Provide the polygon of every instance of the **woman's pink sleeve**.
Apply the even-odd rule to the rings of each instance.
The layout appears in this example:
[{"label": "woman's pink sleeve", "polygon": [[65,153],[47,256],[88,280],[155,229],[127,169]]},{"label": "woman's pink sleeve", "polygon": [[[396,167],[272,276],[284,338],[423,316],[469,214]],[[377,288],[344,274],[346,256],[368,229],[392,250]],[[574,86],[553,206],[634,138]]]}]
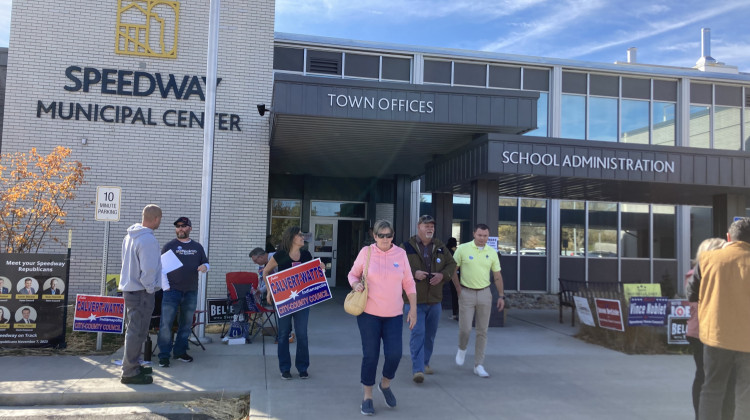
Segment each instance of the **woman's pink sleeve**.
[{"label": "woman's pink sleeve", "polygon": [[402,265],[404,270],[404,274],[402,282],[402,286],[407,295],[412,294],[416,294],[416,288],[415,283],[407,256],[404,251],[403,256],[403,263]]},{"label": "woman's pink sleeve", "polygon": [[366,254],[367,247],[363,247],[360,251],[348,275],[348,281],[350,286],[359,281],[361,277],[362,273],[364,269],[364,265]]}]

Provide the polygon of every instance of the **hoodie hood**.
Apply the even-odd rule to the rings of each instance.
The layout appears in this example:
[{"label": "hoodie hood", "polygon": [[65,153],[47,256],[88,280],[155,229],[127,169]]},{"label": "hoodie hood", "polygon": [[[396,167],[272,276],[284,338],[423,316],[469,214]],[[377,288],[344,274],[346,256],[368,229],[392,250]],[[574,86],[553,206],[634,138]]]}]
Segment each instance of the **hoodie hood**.
[{"label": "hoodie hood", "polygon": [[146,227],[139,223],[136,223],[128,228],[127,231],[128,235],[132,238],[136,238],[144,234],[149,233],[153,233],[152,229]]}]

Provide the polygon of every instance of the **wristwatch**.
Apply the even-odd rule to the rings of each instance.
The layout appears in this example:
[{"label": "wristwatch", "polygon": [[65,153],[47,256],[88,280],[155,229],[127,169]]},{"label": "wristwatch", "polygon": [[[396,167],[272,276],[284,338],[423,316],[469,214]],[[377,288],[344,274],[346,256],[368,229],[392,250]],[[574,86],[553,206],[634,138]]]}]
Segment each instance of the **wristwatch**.
[{"label": "wristwatch", "polygon": [[503,295],[498,296],[499,299],[501,299],[505,300],[505,296]]}]

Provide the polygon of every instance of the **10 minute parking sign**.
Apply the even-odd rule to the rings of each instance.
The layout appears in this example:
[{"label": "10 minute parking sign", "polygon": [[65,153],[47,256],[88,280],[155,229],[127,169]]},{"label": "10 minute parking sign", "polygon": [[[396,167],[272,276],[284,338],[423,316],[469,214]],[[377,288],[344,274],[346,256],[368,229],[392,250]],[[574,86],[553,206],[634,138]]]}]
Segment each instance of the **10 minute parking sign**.
[{"label": "10 minute parking sign", "polygon": [[95,220],[99,221],[116,222],[120,220],[121,191],[121,187],[103,186],[97,186],[96,207],[96,211]]}]

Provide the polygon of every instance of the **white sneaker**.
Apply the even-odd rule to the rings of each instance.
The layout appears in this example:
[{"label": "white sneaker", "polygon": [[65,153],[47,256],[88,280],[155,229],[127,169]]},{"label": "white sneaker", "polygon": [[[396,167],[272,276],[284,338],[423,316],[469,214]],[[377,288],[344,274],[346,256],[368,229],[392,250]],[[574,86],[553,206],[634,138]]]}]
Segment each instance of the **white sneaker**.
[{"label": "white sneaker", "polygon": [[459,348],[456,355],[455,361],[457,365],[462,366],[463,366],[465,360],[466,350],[462,350]]},{"label": "white sneaker", "polygon": [[474,367],[474,373],[480,377],[484,378],[488,378],[490,376],[486,371],[482,365],[478,365]]}]

